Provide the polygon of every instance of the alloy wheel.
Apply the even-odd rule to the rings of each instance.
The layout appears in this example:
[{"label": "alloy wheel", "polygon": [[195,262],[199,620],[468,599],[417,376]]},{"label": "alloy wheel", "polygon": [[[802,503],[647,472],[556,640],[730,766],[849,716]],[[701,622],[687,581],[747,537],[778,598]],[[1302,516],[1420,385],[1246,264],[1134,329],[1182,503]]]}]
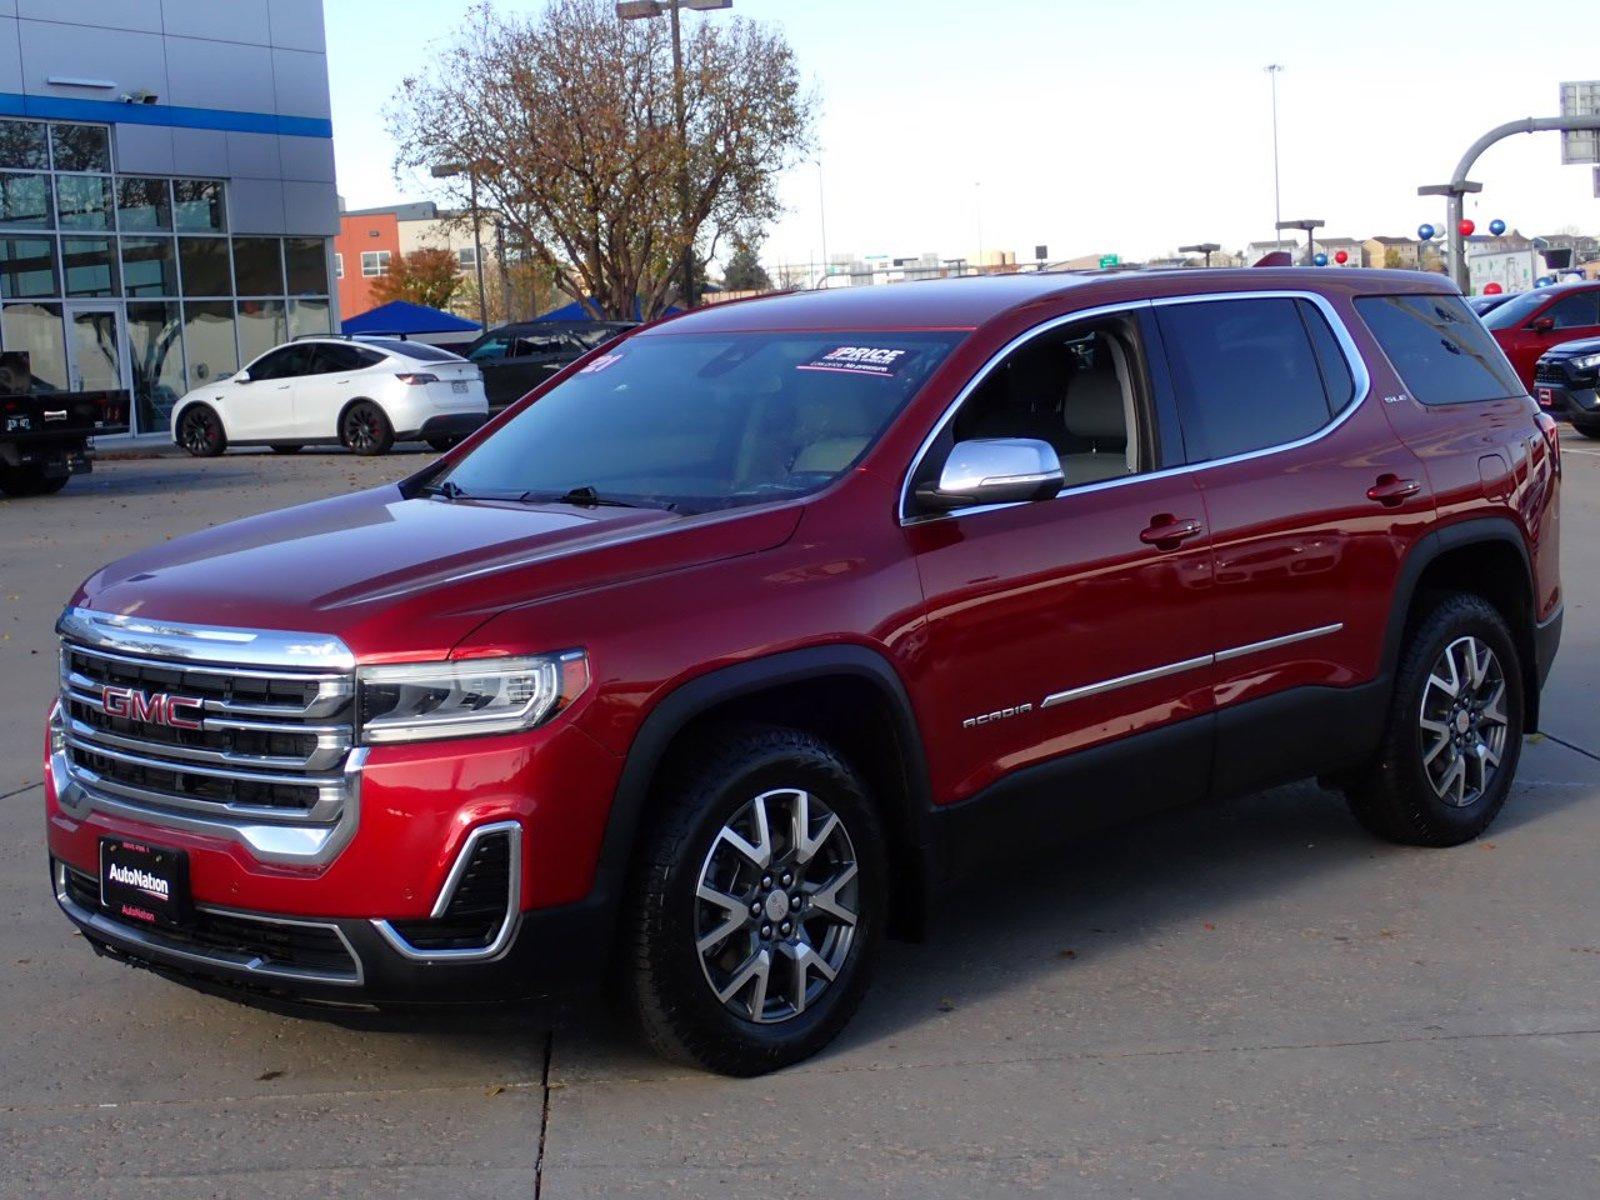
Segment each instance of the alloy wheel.
[{"label": "alloy wheel", "polygon": [[214,421],[207,412],[200,410],[186,414],[183,421],[182,444],[187,451],[196,456],[203,456],[209,452],[215,441]]},{"label": "alloy wheel", "polygon": [[370,449],[378,443],[381,437],[376,416],[371,412],[361,407],[351,411],[345,418],[345,442],[350,449],[358,452]]},{"label": "alloy wheel", "polygon": [[854,846],[842,820],[814,795],[798,787],[766,791],[746,804],[718,831],[702,865],[696,890],[694,936],[704,978],[719,1001],[737,1017],[764,1025],[786,1021],[813,1007],[842,971],[854,941],[859,915],[858,868]]},{"label": "alloy wheel", "polygon": [[1436,795],[1452,807],[1468,807],[1482,797],[1491,785],[1505,752],[1509,723],[1505,710],[1507,691],[1503,670],[1493,650],[1476,636],[1462,636],[1450,642],[1436,660],[1424,686],[1419,721],[1422,734],[1421,762]]}]

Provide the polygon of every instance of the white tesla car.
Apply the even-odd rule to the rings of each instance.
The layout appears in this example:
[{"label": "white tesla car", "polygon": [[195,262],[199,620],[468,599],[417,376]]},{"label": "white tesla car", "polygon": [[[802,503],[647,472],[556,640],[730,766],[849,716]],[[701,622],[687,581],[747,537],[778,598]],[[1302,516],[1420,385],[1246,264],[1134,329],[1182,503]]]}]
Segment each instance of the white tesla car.
[{"label": "white tesla car", "polygon": [[488,409],[480,368],[457,355],[425,344],[386,337],[306,337],[274,348],[231,376],[209,382],[186,393],[171,411],[172,440],[195,456],[216,456],[232,445],[267,445],[279,453],[290,453],[312,444],[341,444],[357,455],[385,454],[397,440],[421,440],[442,451],[486,421]]}]

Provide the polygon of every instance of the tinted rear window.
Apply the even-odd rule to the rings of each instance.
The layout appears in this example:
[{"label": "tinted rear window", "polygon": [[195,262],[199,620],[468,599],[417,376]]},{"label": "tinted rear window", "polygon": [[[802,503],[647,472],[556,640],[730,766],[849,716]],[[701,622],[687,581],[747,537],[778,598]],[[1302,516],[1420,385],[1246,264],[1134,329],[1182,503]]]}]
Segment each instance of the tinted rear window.
[{"label": "tinted rear window", "polygon": [[367,338],[362,340],[362,344],[374,347],[389,353],[405,356],[420,361],[461,361],[461,356],[423,343],[379,338]]},{"label": "tinted rear window", "polygon": [[1526,392],[1492,336],[1458,296],[1391,295],[1358,298],[1354,303],[1384,350],[1409,392],[1423,404],[1444,404],[1488,400],[1522,395]]},{"label": "tinted rear window", "polygon": [[[1187,456],[1190,462],[1207,461],[1295,441],[1327,425],[1333,412],[1348,402],[1354,389],[1347,366],[1319,310],[1290,298],[1253,298],[1160,306],[1157,312],[1182,419]],[[1319,326],[1329,352],[1320,356],[1311,332]]]}]

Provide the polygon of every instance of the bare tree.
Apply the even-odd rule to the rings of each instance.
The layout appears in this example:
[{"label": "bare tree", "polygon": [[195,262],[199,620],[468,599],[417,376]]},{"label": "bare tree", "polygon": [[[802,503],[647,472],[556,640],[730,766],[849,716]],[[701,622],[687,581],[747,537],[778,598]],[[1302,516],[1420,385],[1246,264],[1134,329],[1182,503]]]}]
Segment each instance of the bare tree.
[{"label": "bare tree", "polygon": [[[714,256],[718,239],[761,228],[780,213],[775,177],[809,150],[815,100],[803,91],[793,53],[778,31],[737,17],[692,25],[684,50],[688,133],[686,159],[673,121],[671,49],[664,21],[618,21],[609,0],[554,0],[539,16],[502,15],[486,0],[473,7],[456,41],[423,72],[402,82],[385,115],[398,149],[396,172],[460,163],[476,175],[481,205],[501,212],[511,233],[598,317],[632,318],[636,301],[646,319],[660,314],[674,298],[674,268],[687,242],[703,262]],[[458,204],[465,198],[469,179],[464,174],[446,181]],[[686,213],[679,203],[678,179],[686,162],[690,184]]]}]

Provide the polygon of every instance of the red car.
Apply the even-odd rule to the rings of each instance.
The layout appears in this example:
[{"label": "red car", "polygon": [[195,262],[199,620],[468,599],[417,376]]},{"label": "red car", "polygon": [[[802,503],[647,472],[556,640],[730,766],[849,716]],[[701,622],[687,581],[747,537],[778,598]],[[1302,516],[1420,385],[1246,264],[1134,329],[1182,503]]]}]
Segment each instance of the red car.
[{"label": "red car", "polygon": [[1524,388],[1533,391],[1536,362],[1550,347],[1578,339],[1600,337],[1600,281],[1552,285],[1519,294],[1484,315],[1482,320],[1508,358]]},{"label": "red car", "polygon": [[1479,322],[1441,280],[1399,272],[1276,270],[994,277],[804,294],[704,309],[601,346],[410,480],[209,529],[132,555],[91,575],[60,618],[62,684],[45,743],[49,853],[59,906],[99,953],[203,987],[338,1006],[530,996],[574,975],[614,978],[651,1046],[718,1071],[748,1075],[793,1062],[825,1046],[858,1006],[885,933],[916,935],[947,881],[1104,824],[1313,774],[1344,790],[1359,821],[1397,842],[1447,847],[1479,835],[1503,805],[1561,632],[1555,423],[1538,412]]}]

